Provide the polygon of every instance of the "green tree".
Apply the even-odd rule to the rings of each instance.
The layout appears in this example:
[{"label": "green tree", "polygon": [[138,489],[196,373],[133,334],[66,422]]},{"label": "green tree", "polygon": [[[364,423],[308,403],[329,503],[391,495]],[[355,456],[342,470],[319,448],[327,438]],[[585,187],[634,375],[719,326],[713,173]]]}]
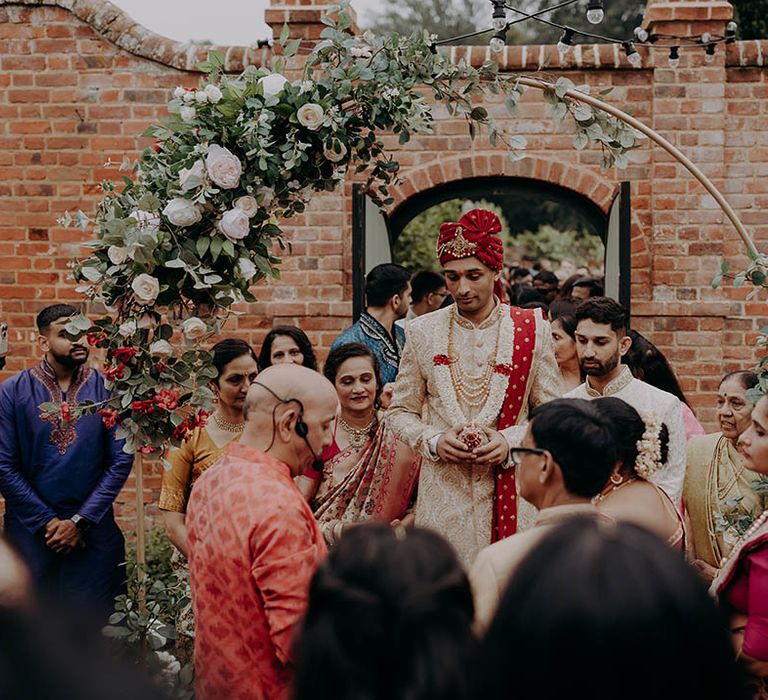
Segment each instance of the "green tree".
[{"label": "green tree", "polygon": [[768,38],[768,0],[731,0],[731,3],[734,7],[734,20],[739,24],[738,37],[745,40],[750,39],[759,39]]},{"label": "green tree", "polygon": [[440,225],[447,221],[456,221],[461,217],[463,201],[455,199],[446,201],[429,208],[418,215],[406,226],[396,241],[393,251],[393,260],[414,272],[425,270],[440,271],[440,265],[436,257],[435,248]]},{"label": "green tree", "polygon": [[541,226],[535,231],[526,231],[511,237],[513,247],[523,254],[531,255],[540,259],[544,258],[559,263],[566,259],[573,261],[577,267],[585,266],[594,271],[603,266],[604,248],[602,241],[599,236],[576,230],[561,230],[546,224]]}]

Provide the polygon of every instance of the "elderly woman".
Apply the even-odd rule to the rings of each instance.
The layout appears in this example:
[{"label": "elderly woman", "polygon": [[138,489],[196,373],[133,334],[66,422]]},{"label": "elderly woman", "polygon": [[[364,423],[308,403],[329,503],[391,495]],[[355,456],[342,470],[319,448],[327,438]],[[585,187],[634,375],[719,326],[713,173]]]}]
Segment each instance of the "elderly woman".
[{"label": "elderly woman", "polygon": [[690,439],[683,497],[689,521],[692,544],[691,554],[697,567],[711,579],[738,537],[765,505],[765,499],[756,493],[754,487],[760,477],[743,463],[736,446],[739,437],[749,426],[752,406],[747,397],[748,390],[757,385],[758,378],[753,372],[741,371],[726,375],[720,382],[717,397],[717,412],[720,428],[719,432]]}]

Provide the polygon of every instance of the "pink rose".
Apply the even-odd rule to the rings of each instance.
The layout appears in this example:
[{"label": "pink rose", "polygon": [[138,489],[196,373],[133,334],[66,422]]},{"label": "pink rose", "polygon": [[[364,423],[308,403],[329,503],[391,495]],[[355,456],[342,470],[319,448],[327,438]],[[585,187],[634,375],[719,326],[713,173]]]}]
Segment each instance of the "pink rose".
[{"label": "pink rose", "polygon": [[246,212],[239,208],[235,207],[224,214],[218,224],[219,231],[231,240],[235,241],[244,239],[248,235],[250,228],[250,223],[249,218]]},{"label": "pink rose", "polygon": [[242,171],[242,165],[239,159],[227,149],[215,144],[209,146],[205,164],[210,180],[223,189],[232,189],[238,187]]}]

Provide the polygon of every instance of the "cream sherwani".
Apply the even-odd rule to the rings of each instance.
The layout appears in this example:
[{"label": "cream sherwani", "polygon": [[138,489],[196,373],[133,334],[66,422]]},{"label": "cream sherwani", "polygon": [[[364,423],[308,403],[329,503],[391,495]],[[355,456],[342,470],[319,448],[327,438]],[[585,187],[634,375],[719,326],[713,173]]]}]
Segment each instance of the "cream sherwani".
[{"label": "cream sherwani", "polygon": [[589,400],[603,396],[612,396],[623,400],[632,406],[642,415],[653,414],[666,425],[669,433],[669,451],[666,464],[653,475],[651,480],[665,491],[679,509],[686,469],[686,436],[681,402],[673,395],[635,378],[627,366],[622,364],[621,374],[604,388],[602,394],[591,387],[587,379],[583,384],[566,394],[564,398],[580,398]]},{"label": "cream sherwani", "polygon": [[[516,357],[523,357],[528,349],[515,343],[516,330],[508,305],[499,303],[488,319],[476,326],[460,316],[454,305],[419,317],[409,322],[407,339],[388,416],[390,424],[403,441],[423,457],[416,509],[416,524],[436,530],[452,543],[465,565],[470,565],[477,553],[491,542],[494,484],[494,467],[453,464],[436,459],[430,448],[430,441],[448,429],[472,422],[496,430],[509,382],[508,376],[494,372],[488,386],[487,397],[478,407],[469,406],[459,395],[448,366],[434,362],[436,357],[449,355],[449,335],[453,332],[453,354],[462,377],[479,378],[489,364],[511,365]],[[518,390],[526,393],[518,424],[502,431],[510,446],[519,446],[525,431],[524,421],[530,408],[560,396],[560,373],[554,358],[550,328],[537,309],[535,316],[536,336],[530,378]]]}]

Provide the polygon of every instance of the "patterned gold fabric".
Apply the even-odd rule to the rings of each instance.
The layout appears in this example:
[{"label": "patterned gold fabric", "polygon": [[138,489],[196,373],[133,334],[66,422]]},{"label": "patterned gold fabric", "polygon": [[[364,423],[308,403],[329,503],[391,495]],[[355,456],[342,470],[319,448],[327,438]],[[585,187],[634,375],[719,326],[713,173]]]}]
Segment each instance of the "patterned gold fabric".
[{"label": "patterned gold fabric", "polygon": [[[466,565],[470,564],[479,550],[491,542],[494,467],[470,467],[433,460],[428,441],[446,430],[472,421],[495,430],[505,396],[508,377],[496,372],[490,382],[487,400],[477,409],[462,403],[452,382],[449,367],[434,359],[448,356],[448,340],[453,306],[420,317],[409,322],[407,340],[388,417],[393,430],[415,451],[423,456],[416,510],[416,524],[437,530],[451,542]],[[477,377],[488,362],[508,365],[513,361],[515,353],[526,353],[527,349],[516,345],[514,325],[508,305],[502,304],[492,313],[493,321],[475,325],[462,318],[453,329],[459,371]],[[560,396],[560,373],[554,358],[549,325],[537,310],[535,348],[531,374],[526,386],[520,389],[528,392],[519,424],[502,431],[511,446],[519,446],[525,431],[524,421],[530,408]],[[531,525],[535,510],[520,499],[518,505],[519,530]]]}]

